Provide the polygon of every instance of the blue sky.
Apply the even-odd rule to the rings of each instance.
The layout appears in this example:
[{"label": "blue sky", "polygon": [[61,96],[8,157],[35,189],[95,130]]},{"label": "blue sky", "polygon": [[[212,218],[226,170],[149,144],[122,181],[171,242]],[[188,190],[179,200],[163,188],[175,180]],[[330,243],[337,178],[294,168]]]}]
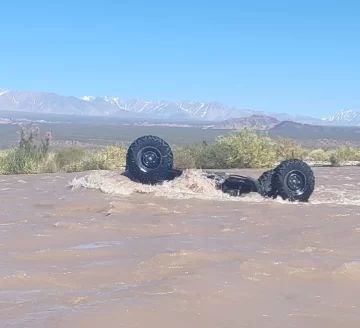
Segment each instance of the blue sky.
[{"label": "blue sky", "polygon": [[5,1],[1,4],[0,17],[1,44],[0,51],[0,88],[51,91],[66,95],[104,95],[134,98],[180,100],[214,100],[239,107],[270,111],[308,114],[321,117],[343,108],[360,109],[360,1],[333,0],[293,1],[240,1],[185,0],[179,1],[125,1],[53,1]]}]

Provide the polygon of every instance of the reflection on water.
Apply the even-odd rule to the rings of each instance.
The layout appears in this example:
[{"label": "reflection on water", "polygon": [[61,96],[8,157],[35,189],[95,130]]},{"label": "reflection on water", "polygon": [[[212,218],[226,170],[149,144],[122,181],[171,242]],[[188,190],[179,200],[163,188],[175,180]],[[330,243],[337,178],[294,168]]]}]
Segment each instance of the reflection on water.
[{"label": "reflection on water", "polygon": [[[256,194],[235,198],[216,190],[212,181],[203,178],[200,171],[188,170],[182,177],[159,186],[146,186],[132,182],[117,172],[95,172],[88,174],[39,175],[18,177],[8,176],[1,180],[2,195],[0,227],[0,327],[185,327],[320,327],[359,327],[360,322],[358,293],[360,277],[359,243],[360,229],[360,175],[356,167],[342,168],[315,168],[317,185],[311,201],[306,204],[264,199]],[[259,177],[260,171],[248,170],[240,173]]]}]

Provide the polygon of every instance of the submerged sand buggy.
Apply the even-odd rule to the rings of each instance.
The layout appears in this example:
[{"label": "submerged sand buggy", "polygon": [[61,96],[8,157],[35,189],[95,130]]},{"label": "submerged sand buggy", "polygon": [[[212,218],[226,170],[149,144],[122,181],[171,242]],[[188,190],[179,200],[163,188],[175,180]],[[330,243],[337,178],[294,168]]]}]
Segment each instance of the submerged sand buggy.
[{"label": "submerged sand buggy", "polygon": [[[256,192],[264,197],[271,198],[275,198],[278,196],[285,200],[307,202],[314,190],[315,184],[315,178],[312,169],[304,162],[298,159],[292,159],[283,161],[276,167],[263,173],[258,179],[239,175],[234,175],[221,172],[203,172],[206,177],[215,181],[216,187],[224,192],[234,196],[239,196],[245,193]],[[149,184],[157,184],[166,181],[173,180],[181,175],[182,171],[173,168],[173,153],[168,143],[162,139],[156,136],[148,135],[136,139],[128,148],[126,160],[126,169],[131,179],[140,183]]]}]

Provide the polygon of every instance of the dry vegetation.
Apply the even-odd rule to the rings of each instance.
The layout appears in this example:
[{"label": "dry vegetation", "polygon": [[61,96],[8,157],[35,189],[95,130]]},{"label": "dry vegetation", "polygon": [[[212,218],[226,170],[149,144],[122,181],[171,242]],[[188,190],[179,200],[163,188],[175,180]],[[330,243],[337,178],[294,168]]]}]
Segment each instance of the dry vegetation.
[{"label": "dry vegetation", "polygon": [[[195,168],[209,169],[248,168],[265,168],[272,167],[282,159],[297,158],[309,161],[327,162],[334,166],[339,166],[348,161],[360,161],[360,149],[345,144],[333,150],[319,149],[306,149],[297,141],[285,138],[274,141],[265,134],[258,134],[247,127],[233,132],[225,136],[218,136],[213,143],[209,144],[205,142],[173,147],[175,167],[180,169]],[[0,151],[0,174],[18,174],[64,172],[75,172],[91,170],[112,170],[124,167],[127,149],[124,145],[112,145],[99,149],[93,150],[80,147],[68,147],[57,149],[51,149],[51,133],[47,132],[43,139],[37,126],[27,130],[21,127],[20,132],[20,141],[18,146]]]},{"label": "dry vegetation", "polygon": [[258,134],[248,128],[244,128],[233,132],[226,136],[220,136],[215,139],[215,142],[209,145],[203,144],[196,144],[178,147],[174,148],[175,166],[182,169],[189,168],[217,169],[238,168],[267,168],[272,167],[280,161],[285,159],[296,158],[304,160],[308,162],[320,162],[334,166],[339,166],[352,161],[360,161],[360,149],[354,147],[350,145],[345,144],[333,149],[310,149],[302,147],[301,143],[295,140],[284,138],[276,140],[271,139],[265,134]]},{"label": "dry vegetation", "polygon": [[50,145],[51,141],[51,133],[47,132],[44,138],[41,138],[38,127],[26,130],[21,126],[19,146],[0,151],[0,174],[19,174],[65,172],[75,172],[91,170],[113,170],[124,166],[126,153],[127,149],[122,145],[115,145],[107,146],[99,150],[93,150],[80,147],[69,147],[57,149],[51,149]]}]

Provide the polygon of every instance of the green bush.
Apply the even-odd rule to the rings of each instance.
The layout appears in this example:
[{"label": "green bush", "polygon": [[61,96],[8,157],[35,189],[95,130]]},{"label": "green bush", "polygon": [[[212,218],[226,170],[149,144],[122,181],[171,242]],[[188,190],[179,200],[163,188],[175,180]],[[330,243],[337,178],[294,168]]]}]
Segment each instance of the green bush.
[{"label": "green bush", "polygon": [[111,170],[123,167],[125,163],[127,149],[122,145],[113,145],[104,147],[102,150],[87,150],[81,147],[65,147],[54,151],[50,151],[51,132],[46,133],[45,138],[39,140],[40,132],[38,127],[32,127],[29,131],[22,127],[19,132],[20,136],[19,146],[6,150],[0,151],[0,174],[18,174],[22,173],[27,174],[31,173],[52,172],[73,172],[91,170]]},{"label": "green bush", "polygon": [[276,155],[278,160],[285,160],[294,158],[298,159],[302,159],[306,156],[306,151],[299,142],[296,141],[288,138],[280,138],[276,143],[275,147]]},{"label": "green bush", "polygon": [[334,150],[330,157],[330,161],[332,166],[339,166],[343,164],[343,162],[350,161],[360,161],[360,153],[359,149],[353,147],[348,145],[343,145],[338,148]]},{"label": "green bush", "polygon": [[332,165],[340,165],[345,161],[360,161],[360,151],[354,147],[348,146],[342,146],[334,150],[314,149],[310,150],[303,147],[300,142],[287,138],[280,138],[277,140],[272,140],[265,134],[257,133],[247,127],[232,132],[227,135],[217,137],[213,143],[209,144],[194,144],[174,148],[174,166],[181,169],[190,168],[215,169],[244,168],[257,168],[272,167],[278,162],[287,159],[296,158],[313,161],[323,161],[332,163]]},{"label": "green bush", "polygon": [[330,156],[330,162],[331,166],[337,167],[342,165],[341,164],[342,160],[334,153],[333,152]]},{"label": "green bush", "polygon": [[343,161],[359,161],[360,159],[360,151],[357,149],[351,146],[347,145],[342,145],[344,146],[341,146],[335,150],[334,155]]},{"label": "green bush", "polygon": [[310,151],[309,151],[307,155],[307,159],[314,161],[321,161],[325,162],[326,161],[330,161],[331,151],[326,151],[323,149],[314,149]]},{"label": "green bush", "polygon": [[229,135],[217,137],[213,143],[209,144],[204,143],[188,145],[174,148],[174,166],[177,168],[224,169],[235,168],[268,167],[273,165],[276,161],[276,154],[273,141],[265,135],[259,135],[248,128],[232,132]]},{"label": "green bush", "polygon": [[2,153],[0,160],[0,172],[3,174],[38,173],[42,164],[46,159],[49,153],[49,148],[51,137],[51,133],[47,132],[43,140],[40,136],[40,131],[37,126],[33,126],[29,129],[25,129],[22,125],[19,130],[20,137],[19,146],[16,148],[12,148]]},{"label": "green bush", "polygon": [[181,169],[186,169],[195,168],[197,167],[196,162],[196,158],[197,156],[195,152],[189,147],[174,147],[173,151],[174,159],[174,168]]},{"label": "green bush", "polygon": [[[273,140],[263,133],[255,132],[247,127],[216,138],[211,144],[202,143],[173,147],[174,157],[174,167],[180,169],[198,168],[203,169],[259,168],[265,168],[272,167],[278,162],[285,159],[296,158],[317,161],[328,161],[334,166],[340,165],[345,161],[360,161],[360,150],[347,144],[334,150],[314,149],[304,149],[299,142],[286,138],[281,138],[277,140]],[[74,172],[92,170],[113,170],[125,167],[127,148],[123,145],[115,145],[107,146],[100,150],[92,150],[79,147],[67,147],[55,150],[50,150],[51,133],[46,133],[45,138],[39,138],[40,134],[38,127],[32,127],[31,131],[21,128],[19,146],[0,151],[0,174],[36,173],[47,172]]]},{"label": "green bush", "polygon": [[100,156],[100,162],[104,164],[105,169],[110,170],[118,169],[125,166],[126,162],[127,147],[123,145],[109,145],[111,146],[107,146],[97,154],[101,155]]},{"label": "green bush", "polygon": [[247,127],[230,133],[228,136],[220,136],[216,138],[214,147],[221,152],[221,157],[225,159],[225,162],[229,168],[260,168],[273,166],[277,160],[273,140],[264,134],[257,134]]},{"label": "green bush", "polygon": [[5,156],[1,158],[0,163],[1,173],[4,174],[37,173],[40,162],[40,158],[36,152],[30,152],[22,148],[12,148],[7,152]]},{"label": "green bush", "polygon": [[85,149],[84,149],[80,147],[65,147],[67,148],[62,148],[56,151],[54,157],[54,161],[55,165],[58,169],[59,170],[68,172],[74,170],[72,169],[76,167],[80,168],[84,157],[85,157],[86,153]]},{"label": "green bush", "polygon": [[55,162],[59,171],[71,172],[75,172],[91,170],[112,170],[122,168],[125,164],[127,149],[123,146],[115,146],[107,146],[101,150],[86,150],[80,147],[64,148],[58,151],[55,156]]}]

